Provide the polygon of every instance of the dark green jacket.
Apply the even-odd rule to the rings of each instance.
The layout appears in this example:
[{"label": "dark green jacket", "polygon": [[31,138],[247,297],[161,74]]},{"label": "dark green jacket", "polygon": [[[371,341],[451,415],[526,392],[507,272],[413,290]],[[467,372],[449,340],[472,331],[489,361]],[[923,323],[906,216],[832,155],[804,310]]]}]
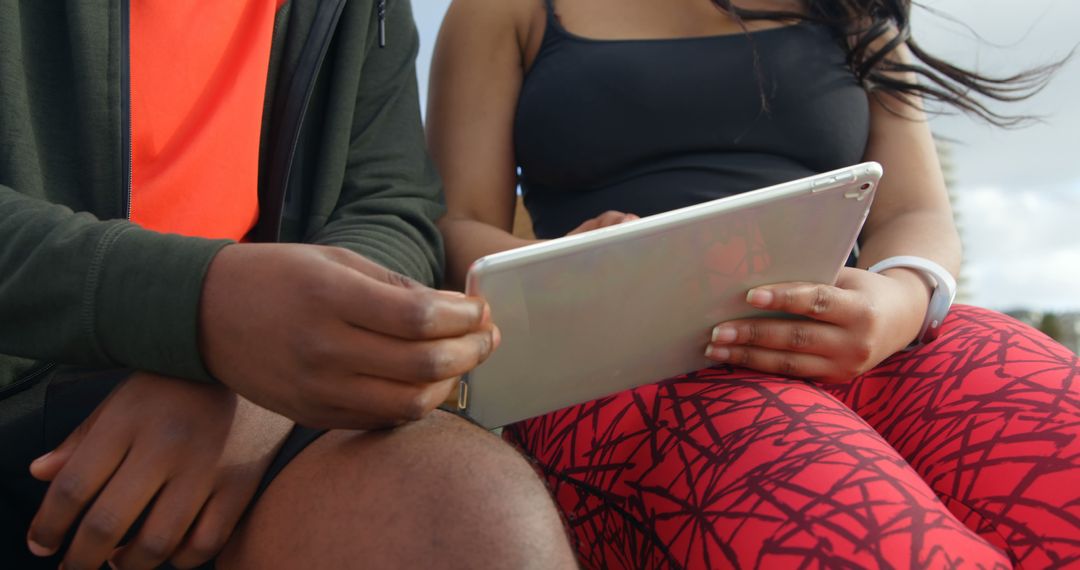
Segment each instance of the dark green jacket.
[{"label": "dark green jacket", "polygon": [[[13,393],[53,363],[142,369],[190,379],[208,379],[197,348],[197,314],[205,269],[225,242],[150,232],[126,221],[130,179],[127,80],[127,0],[0,0],[0,398]],[[375,0],[290,0],[276,15],[260,151],[258,240],[318,243],[346,247],[423,282],[434,283],[442,264],[441,242],[433,222],[441,213],[438,179],[423,147],[414,64],[418,40],[408,0],[388,0],[385,20],[386,46],[380,49]]]}]

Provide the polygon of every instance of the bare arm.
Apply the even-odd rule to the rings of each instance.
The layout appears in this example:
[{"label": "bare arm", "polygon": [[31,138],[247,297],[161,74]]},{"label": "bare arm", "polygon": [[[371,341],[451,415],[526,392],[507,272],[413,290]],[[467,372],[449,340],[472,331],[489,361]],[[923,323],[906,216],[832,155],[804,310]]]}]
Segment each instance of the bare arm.
[{"label": "bare arm", "polygon": [[[859,267],[866,268],[885,258],[898,255],[915,255],[935,261],[954,274],[958,272],[961,260],[961,243],[954,221],[945,183],[935,145],[926,116],[919,108],[906,105],[896,97],[886,95],[879,98],[871,97],[871,124],[866,159],[877,161],[884,166],[885,173],[863,232]],[[920,326],[929,301],[929,288],[914,270],[897,268],[885,271],[886,275],[906,282],[910,288],[908,325]],[[896,56],[906,59],[910,57],[905,46]]]},{"label": "bare arm", "polygon": [[[755,307],[807,316],[807,321],[762,318],[730,321],[717,327],[707,357],[763,371],[840,383],[866,372],[914,340],[926,314],[931,290],[916,271],[898,268],[875,275],[859,269],[844,268],[835,286],[805,283],[790,283],[756,288],[749,293],[748,302]],[[898,255],[911,255],[929,258],[955,273],[960,263],[961,249],[934,143],[923,112],[889,95],[871,99],[871,125],[865,158],[883,163],[885,173],[863,233],[859,266],[864,269],[885,258]]]},{"label": "bare arm", "polygon": [[511,235],[515,203],[516,174],[513,147],[513,120],[523,75],[523,48],[527,31],[522,26],[521,2],[502,0],[454,0],[445,17],[436,47],[432,68],[427,119],[428,145],[445,184],[447,213],[438,225],[445,238],[447,258],[446,284],[461,289],[469,266],[479,257],[533,243]]}]

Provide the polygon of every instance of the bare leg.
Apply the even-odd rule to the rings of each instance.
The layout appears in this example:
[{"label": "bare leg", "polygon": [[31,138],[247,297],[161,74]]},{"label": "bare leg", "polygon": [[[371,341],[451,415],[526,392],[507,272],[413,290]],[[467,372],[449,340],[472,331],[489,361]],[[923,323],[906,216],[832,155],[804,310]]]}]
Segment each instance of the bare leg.
[{"label": "bare leg", "polygon": [[234,535],[218,562],[218,568],[564,568],[576,565],[560,519],[545,487],[524,459],[494,436],[446,413],[436,412],[423,421],[385,432],[330,432],[297,456],[275,479]]}]

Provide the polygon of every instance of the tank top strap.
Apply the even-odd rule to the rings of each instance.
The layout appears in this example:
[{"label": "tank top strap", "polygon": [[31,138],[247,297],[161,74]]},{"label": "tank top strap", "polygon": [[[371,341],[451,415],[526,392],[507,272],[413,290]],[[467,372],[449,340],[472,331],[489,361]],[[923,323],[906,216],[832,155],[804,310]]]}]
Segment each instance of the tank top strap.
[{"label": "tank top strap", "polygon": [[555,0],[543,0],[546,12],[546,27],[543,44],[545,44],[556,37],[568,35],[559,17],[555,4]]},{"label": "tank top strap", "polygon": [[546,9],[547,15],[549,19],[553,19],[557,17],[554,4],[554,0],[543,0]]}]

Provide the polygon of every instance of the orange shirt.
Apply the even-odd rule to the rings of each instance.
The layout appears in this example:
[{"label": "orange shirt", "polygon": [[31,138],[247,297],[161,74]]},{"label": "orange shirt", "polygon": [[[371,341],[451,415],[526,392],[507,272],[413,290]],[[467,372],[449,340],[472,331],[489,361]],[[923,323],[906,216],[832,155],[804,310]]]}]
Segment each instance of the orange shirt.
[{"label": "orange shirt", "polygon": [[148,229],[204,237],[241,239],[253,227],[258,215],[257,190],[259,140],[274,15],[284,0],[193,1],[189,0],[130,0],[130,65],[132,192],[130,208],[131,220]]}]

